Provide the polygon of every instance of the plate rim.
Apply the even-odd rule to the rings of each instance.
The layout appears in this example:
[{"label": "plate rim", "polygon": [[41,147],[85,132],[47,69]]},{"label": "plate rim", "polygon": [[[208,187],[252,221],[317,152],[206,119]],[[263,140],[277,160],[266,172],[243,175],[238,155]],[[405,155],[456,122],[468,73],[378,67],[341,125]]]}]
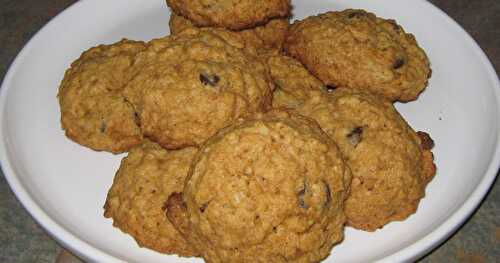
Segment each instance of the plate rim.
[{"label": "plate rim", "polygon": [[[17,69],[30,50],[34,42],[41,37],[48,27],[55,23],[63,16],[67,15],[69,11],[77,8],[84,3],[88,4],[91,0],[76,2],[67,7],[51,19],[36,32],[26,43],[10,65],[0,87],[0,165],[9,186],[19,202],[35,221],[53,238],[62,246],[70,250],[78,256],[92,261],[119,262],[123,261],[86,242],[58,223],[37,203],[20,181],[18,174],[14,171],[9,150],[9,143],[6,139],[4,132],[5,127],[6,105],[7,96]],[[425,236],[421,238],[399,251],[382,258],[379,262],[404,262],[422,257],[439,245],[467,221],[471,215],[479,206],[491,188],[500,170],[500,132],[496,137],[496,144],[494,152],[482,179],[467,199],[451,216]],[[478,44],[464,28],[438,7],[426,0],[413,0],[423,2],[437,15],[447,22],[449,27],[461,34],[468,47],[472,48],[485,68],[490,79],[496,99],[497,105],[496,111],[500,116],[500,82],[497,74],[491,62]],[[94,0],[93,3],[99,3],[99,0]]]}]

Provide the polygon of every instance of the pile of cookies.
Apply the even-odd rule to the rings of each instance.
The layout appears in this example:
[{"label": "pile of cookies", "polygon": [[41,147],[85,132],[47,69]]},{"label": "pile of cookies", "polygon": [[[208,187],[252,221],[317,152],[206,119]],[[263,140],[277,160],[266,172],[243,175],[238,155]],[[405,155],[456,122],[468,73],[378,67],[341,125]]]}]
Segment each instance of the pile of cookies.
[{"label": "pile of cookies", "polygon": [[342,241],[345,226],[367,231],[374,231],[393,221],[403,220],[415,212],[429,182],[436,172],[431,150],[434,143],[427,133],[414,131],[392,105],[394,101],[414,101],[425,88],[431,73],[427,57],[412,35],[405,32],[395,21],[380,18],[363,10],[332,11],[289,23],[291,4],[289,0],[225,0],[191,1],[166,0],[172,12],[170,26],[172,35],[146,42],[127,40],[88,49],[67,70],[59,89],[62,128],[70,139],[94,150],[129,154],[122,161],[104,205],[104,216],[113,219],[114,226],[131,235],[139,245],[162,253],[202,257],[208,262],[319,262],[329,255],[334,245]]}]

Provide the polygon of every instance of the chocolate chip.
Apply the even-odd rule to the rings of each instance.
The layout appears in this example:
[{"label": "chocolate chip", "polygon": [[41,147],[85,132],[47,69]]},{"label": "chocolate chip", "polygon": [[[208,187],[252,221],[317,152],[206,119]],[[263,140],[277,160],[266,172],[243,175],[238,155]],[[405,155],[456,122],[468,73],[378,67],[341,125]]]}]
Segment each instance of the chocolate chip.
[{"label": "chocolate chip", "polygon": [[304,199],[305,197],[305,193],[306,189],[305,188],[301,190],[298,194],[299,205],[301,208],[308,209],[308,205],[306,203]]},{"label": "chocolate chip", "polygon": [[432,77],[432,73],[433,73],[432,69],[430,69],[428,74],[427,77],[427,78],[431,78]]},{"label": "chocolate chip", "polygon": [[363,128],[361,127],[355,127],[347,136],[347,137],[350,143],[355,146],[361,142],[361,137],[363,132]]},{"label": "chocolate chip", "polygon": [[105,133],[106,129],[107,129],[107,125],[105,121],[103,119],[101,122],[100,131],[101,133]]},{"label": "chocolate chip", "polygon": [[405,63],[405,60],[401,58],[397,58],[394,62],[393,65],[393,69],[398,69],[402,67]]},{"label": "chocolate chip", "polygon": [[141,122],[140,121],[140,117],[138,113],[136,112],[134,112],[134,121],[138,127],[139,125],[140,127]]},{"label": "chocolate chip", "polygon": [[423,149],[426,150],[431,150],[435,145],[434,141],[432,139],[428,133],[422,131],[418,131],[417,134],[419,136],[421,143],[420,143]]},{"label": "chocolate chip", "polygon": [[325,206],[328,206],[330,204],[331,200],[331,191],[329,185],[325,182],[323,180],[323,183],[325,187],[325,193],[326,197]]},{"label": "chocolate chip", "polygon": [[220,81],[220,77],[214,74],[207,74],[201,73],[199,76],[200,81],[203,85],[207,86],[206,85],[214,86]]},{"label": "chocolate chip", "polygon": [[361,11],[354,11],[348,14],[348,18],[356,18],[365,16],[365,13]]},{"label": "chocolate chip", "polygon": [[208,202],[203,204],[202,205],[199,209],[201,213],[204,213],[206,209],[207,208],[209,203]]},{"label": "chocolate chip", "polygon": [[325,88],[327,92],[331,92],[335,90],[336,88],[337,90],[337,86],[333,85],[326,85]]}]

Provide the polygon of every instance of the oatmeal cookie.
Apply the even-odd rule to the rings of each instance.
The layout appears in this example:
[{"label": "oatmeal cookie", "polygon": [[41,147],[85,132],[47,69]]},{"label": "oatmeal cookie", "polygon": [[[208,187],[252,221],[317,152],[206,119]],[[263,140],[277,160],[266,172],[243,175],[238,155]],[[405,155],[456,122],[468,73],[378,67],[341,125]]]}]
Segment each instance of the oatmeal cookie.
[{"label": "oatmeal cookie", "polygon": [[192,21],[195,25],[200,26],[222,27],[233,30],[239,30],[246,29],[265,24],[270,20],[274,18],[284,18],[289,16],[291,7],[290,0],[167,0],[167,4],[175,14],[180,15]]},{"label": "oatmeal cookie", "polygon": [[350,172],[343,160],[335,144],[324,134],[316,123],[299,115],[273,111],[265,115],[241,122],[223,130],[206,142],[193,162],[183,193],[183,198],[179,195],[172,195],[167,202],[167,217],[200,252],[207,262],[317,262],[329,255],[331,248],[343,238],[343,227],[345,219],[343,207],[350,183]]},{"label": "oatmeal cookie", "polygon": [[322,128],[337,144],[352,172],[353,176],[350,195],[346,202],[345,210],[348,220],[348,224],[356,228],[368,231],[373,231],[392,221],[403,220],[415,212],[421,199],[425,194],[425,187],[433,177],[436,171],[431,150],[433,144],[429,136],[422,132],[416,133],[406,122],[395,109],[391,103],[383,98],[364,91],[340,88],[328,94],[318,93],[298,109],[299,113],[316,120]]},{"label": "oatmeal cookie", "polygon": [[418,45],[413,35],[405,33],[402,27],[393,20],[378,18],[374,14],[361,10],[348,9],[340,12],[329,12],[297,21],[290,27],[285,46],[288,53],[303,63],[312,73],[326,84],[332,86],[355,88],[361,88],[383,96],[392,101],[414,101],[425,88],[431,73],[428,59],[425,53]]},{"label": "oatmeal cookie", "polygon": [[171,193],[182,191],[191,161],[198,150],[193,147],[175,151],[166,151],[158,145],[145,140],[145,143],[131,150],[127,157],[123,159],[112,186],[109,191],[105,205],[105,217],[113,219],[113,225],[132,236],[141,247],[146,247],[164,253],[186,256],[195,256],[196,252],[188,245],[184,239],[165,217],[166,201]]},{"label": "oatmeal cookie", "polygon": [[142,131],[145,136],[169,149],[174,149],[201,144],[220,129],[229,125],[239,118],[265,111],[270,107],[272,96],[272,86],[267,67],[254,55],[241,49],[244,45],[239,37],[233,33],[217,29],[205,28],[185,30],[178,34],[149,42],[147,50],[138,55],[141,61],[145,61],[143,67],[125,89],[126,98],[133,103],[138,113]]},{"label": "oatmeal cookie", "polygon": [[[258,50],[274,49],[281,50],[284,42],[289,25],[289,19],[273,19],[261,26],[258,26],[254,28],[238,31],[233,31],[238,34],[239,34],[244,41],[246,46],[251,46]],[[177,34],[186,29],[195,27],[192,22],[185,18],[171,13],[169,24],[171,34]]]},{"label": "oatmeal cookie", "polygon": [[58,97],[61,111],[61,124],[67,136],[74,141],[80,144],[99,151],[107,151],[115,153],[123,152],[141,143],[142,139],[141,131],[136,122],[135,110],[130,103],[126,101],[122,93],[123,88],[136,72],[135,61],[136,54],[145,49],[145,43],[136,41],[123,40],[110,45],[101,45],[85,51],[71,66],[66,72],[59,89]]},{"label": "oatmeal cookie", "polygon": [[285,56],[276,52],[268,52],[261,56],[269,67],[271,78],[275,86],[275,90],[273,94],[273,108],[294,108],[301,104],[310,97],[311,91],[328,91],[329,88],[305,69],[301,63],[291,57]]}]

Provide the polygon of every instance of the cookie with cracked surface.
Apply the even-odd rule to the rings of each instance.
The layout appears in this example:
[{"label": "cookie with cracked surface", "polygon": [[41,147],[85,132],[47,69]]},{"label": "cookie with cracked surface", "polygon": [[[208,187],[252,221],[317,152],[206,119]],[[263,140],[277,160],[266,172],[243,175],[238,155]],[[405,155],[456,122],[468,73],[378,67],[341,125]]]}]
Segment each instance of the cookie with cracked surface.
[{"label": "cookie with cracked surface", "polygon": [[[245,43],[245,46],[251,46],[258,50],[273,49],[282,50],[283,45],[289,25],[289,19],[272,19],[266,24],[249,29],[238,31],[233,31],[241,36]],[[181,16],[171,14],[169,24],[171,34],[177,34],[186,29],[195,27],[191,21]]]},{"label": "cookie with cracked surface", "polygon": [[184,256],[196,256],[197,254],[166,218],[165,204],[171,193],[182,191],[190,164],[197,151],[194,147],[173,151],[167,151],[156,144],[145,140],[145,143],[131,150],[128,156],[124,158],[114,180],[113,184],[108,193],[104,209],[105,217],[113,219],[113,225],[132,236],[141,247],[146,247],[162,253],[173,254]]},{"label": "cookie with cracked surface", "polygon": [[285,18],[289,16],[291,7],[290,0],[186,0],[167,0],[167,4],[175,14],[182,16],[190,20],[197,26],[221,27],[233,30],[239,30],[246,29],[265,24],[273,18]]},{"label": "cookie with cracked surface", "polygon": [[174,149],[201,144],[220,129],[229,125],[236,120],[270,108],[273,88],[267,68],[256,56],[242,49],[245,45],[238,36],[233,33],[217,29],[206,28],[202,29],[188,29],[178,34],[149,42],[147,50],[140,54],[141,61],[146,61],[143,67],[125,89],[126,98],[133,103],[138,113],[142,131],[144,135],[168,149]]},{"label": "cookie with cracked surface", "polygon": [[145,49],[145,43],[136,41],[124,40],[113,44],[97,46],[85,51],[71,66],[66,72],[64,78],[60,84],[58,96],[61,113],[61,124],[67,137],[80,144],[99,151],[107,151],[115,153],[123,152],[141,143],[142,135],[139,127],[136,122],[135,110],[130,103],[126,101],[122,93],[124,87],[133,76],[137,70],[135,57],[138,53]]},{"label": "cookie with cracked surface", "polygon": [[425,53],[419,46],[414,36],[405,32],[402,27],[393,20],[380,18],[371,13],[361,10],[348,9],[340,12],[329,12],[307,18],[301,21],[297,21],[290,27],[285,46],[285,50],[300,61],[318,78],[328,85],[364,89],[383,96],[392,101],[414,101],[425,88],[431,73],[429,61]]},{"label": "cookie with cracked surface", "polygon": [[343,207],[350,183],[350,173],[333,141],[323,132],[315,122],[301,116],[282,111],[272,111],[271,113],[241,122],[223,130],[206,142],[193,162],[183,193],[183,197],[177,194],[170,197],[167,203],[168,210],[167,217],[186,238],[202,255],[207,262],[317,262],[328,256],[333,246],[342,240],[345,218]]},{"label": "cookie with cracked surface", "polygon": [[345,210],[348,220],[348,225],[367,231],[374,231],[390,222],[403,220],[415,212],[421,199],[425,196],[425,188],[436,172],[436,168],[433,162],[433,155],[431,150],[433,143],[429,136],[422,132],[416,133],[406,122],[390,102],[383,98],[364,91],[340,88],[328,94],[318,93],[298,109],[298,112],[317,121],[324,131],[336,142],[350,167],[353,175],[350,195],[346,202]]},{"label": "cookie with cracked surface", "polygon": [[310,73],[301,63],[294,59],[276,52],[268,52],[262,55],[262,56],[269,68],[271,77],[275,87],[273,94],[273,108],[295,108],[297,107],[310,97],[311,91],[328,91],[328,88],[319,80]]}]

